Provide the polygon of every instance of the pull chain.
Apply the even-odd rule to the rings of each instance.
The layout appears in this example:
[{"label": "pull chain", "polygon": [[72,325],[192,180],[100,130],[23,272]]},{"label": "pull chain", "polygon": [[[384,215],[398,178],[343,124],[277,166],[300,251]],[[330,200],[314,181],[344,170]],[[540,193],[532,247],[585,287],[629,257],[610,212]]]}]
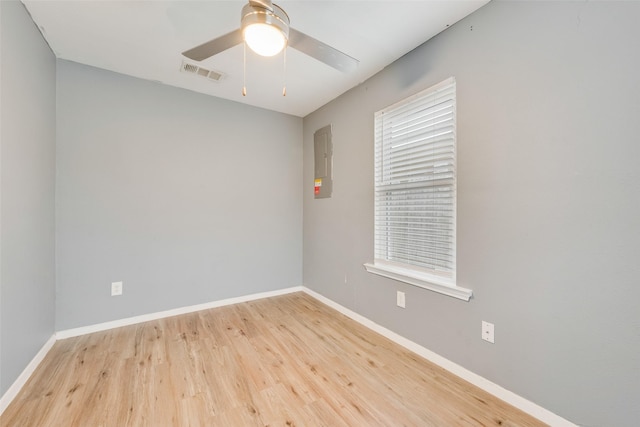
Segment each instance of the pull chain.
[{"label": "pull chain", "polygon": [[286,96],[286,58],[287,46],[285,45],[283,52],[283,91],[282,95],[285,96]]},{"label": "pull chain", "polygon": [[246,50],[247,46],[245,41],[243,44],[243,83],[242,96],[246,96],[247,93],[246,88]]}]

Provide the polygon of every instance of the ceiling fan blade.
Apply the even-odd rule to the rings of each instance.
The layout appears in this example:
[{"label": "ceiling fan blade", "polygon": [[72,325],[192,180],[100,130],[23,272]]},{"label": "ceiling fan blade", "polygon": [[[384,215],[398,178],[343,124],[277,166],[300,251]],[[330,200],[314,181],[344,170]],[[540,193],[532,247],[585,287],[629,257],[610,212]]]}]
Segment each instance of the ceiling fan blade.
[{"label": "ceiling fan blade", "polygon": [[289,38],[288,42],[289,46],[318,60],[340,71],[347,73],[355,70],[359,64],[358,60],[314,38],[292,28],[289,28]]},{"label": "ceiling fan blade", "polygon": [[243,42],[243,38],[241,29],[236,30],[231,32],[217,38],[204,43],[198,46],[181,53],[188,58],[197,61],[201,61],[226,50]]}]

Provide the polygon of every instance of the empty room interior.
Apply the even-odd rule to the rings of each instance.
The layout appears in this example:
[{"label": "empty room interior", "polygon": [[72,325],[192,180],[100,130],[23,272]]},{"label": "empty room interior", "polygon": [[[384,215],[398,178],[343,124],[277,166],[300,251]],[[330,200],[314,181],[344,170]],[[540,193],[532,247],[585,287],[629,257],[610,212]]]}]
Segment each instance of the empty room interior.
[{"label": "empty room interior", "polygon": [[[640,51],[640,1],[285,1],[172,2],[0,1],[0,426],[8,426],[480,425],[637,426],[640,419]],[[403,149],[386,126],[419,101],[437,108],[446,96],[447,130],[424,138],[446,138],[447,157],[423,167],[434,173],[420,182],[385,181],[386,153]],[[418,184],[443,193],[425,209],[447,223],[446,230],[391,232],[382,226],[404,213]],[[274,57],[258,56],[246,38],[251,19],[265,19],[289,38]],[[432,255],[437,267],[419,264]],[[404,153],[405,166],[418,155]]]}]

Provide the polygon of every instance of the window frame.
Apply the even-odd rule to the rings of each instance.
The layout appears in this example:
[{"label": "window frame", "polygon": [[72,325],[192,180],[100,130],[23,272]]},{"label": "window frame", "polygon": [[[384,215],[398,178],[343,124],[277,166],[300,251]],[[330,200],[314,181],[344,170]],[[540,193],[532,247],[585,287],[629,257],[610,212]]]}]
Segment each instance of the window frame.
[{"label": "window frame", "polygon": [[[455,78],[451,77],[444,81],[419,92],[385,108],[374,114],[374,132],[375,136],[374,147],[376,153],[383,148],[379,146],[385,142],[377,130],[379,118],[384,114],[395,114],[404,107],[420,99],[425,99],[425,104],[429,105],[427,99],[443,89],[447,89],[452,86],[453,140],[452,144],[453,152],[453,176],[447,179],[452,182],[451,187],[453,195],[451,204],[453,233],[450,243],[452,247],[452,258],[449,272],[440,272],[408,263],[398,262],[377,258],[374,242],[374,263],[364,263],[367,272],[396,280],[463,300],[469,301],[472,295],[472,290],[457,286],[456,279],[456,250],[457,220],[456,216],[457,204],[457,150],[456,119],[457,99]],[[376,175],[374,179],[374,211],[378,210],[379,205],[377,195],[380,187],[388,184],[379,183],[379,170],[376,166]],[[374,241],[380,240],[378,228],[374,226]],[[410,187],[415,183],[407,182],[401,188],[405,189]]]}]

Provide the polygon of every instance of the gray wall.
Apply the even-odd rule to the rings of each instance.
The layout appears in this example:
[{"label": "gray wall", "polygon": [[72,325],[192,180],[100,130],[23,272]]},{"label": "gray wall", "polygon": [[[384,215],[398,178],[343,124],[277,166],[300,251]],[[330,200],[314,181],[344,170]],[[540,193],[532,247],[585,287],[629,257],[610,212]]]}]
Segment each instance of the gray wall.
[{"label": "gray wall", "polygon": [[[640,262],[640,143],[640,97],[639,2],[493,2],[391,65],[382,72],[304,119],[304,285],[490,380],[574,422],[592,426],[632,426],[640,420]],[[362,264],[373,259],[373,112],[451,76],[458,80],[458,218],[457,259],[459,284],[475,291],[473,300],[465,302],[366,273]],[[313,200],[313,132],[324,125],[333,124],[334,162],[334,193],[331,199]],[[480,339],[481,319],[495,323],[497,341],[493,346]],[[407,309],[395,307],[396,290],[406,291]]]},{"label": "gray wall", "polygon": [[54,332],[55,283],[54,200],[55,159],[55,58],[22,5],[15,1],[1,1],[1,63],[0,102],[2,106],[0,117],[1,170],[0,213],[0,295],[0,396],[4,393]]},{"label": "gray wall", "polygon": [[[62,330],[174,308],[300,285],[302,281],[302,119],[59,60],[58,64],[56,220],[57,290],[56,329]],[[115,281],[124,281],[123,296],[110,297],[110,284]]]}]

